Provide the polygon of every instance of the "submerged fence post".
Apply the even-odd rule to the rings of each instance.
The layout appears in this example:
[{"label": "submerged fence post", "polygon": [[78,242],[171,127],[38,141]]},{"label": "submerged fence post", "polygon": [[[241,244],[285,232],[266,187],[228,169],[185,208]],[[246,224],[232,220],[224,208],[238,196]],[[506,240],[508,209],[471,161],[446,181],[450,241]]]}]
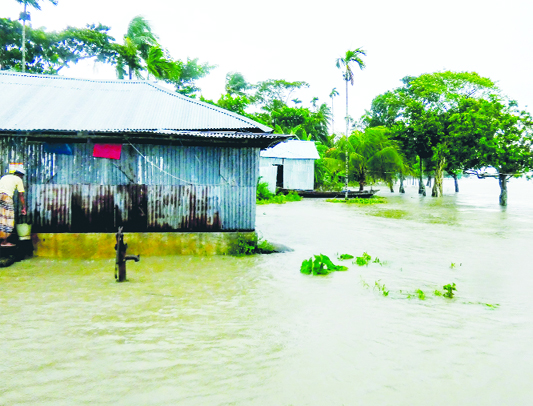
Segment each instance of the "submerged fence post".
[{"label": "submerged fence post", "polygon": [[128,245],[124,243],[123,227],[119,227],[118,231],[116,234],[116,243],[115,247],[116,253],[115,278],[118,282],[122,282],[126,280],[126,260],[133,260],[136,262],[140,261],[140,255],[126,255]]}]

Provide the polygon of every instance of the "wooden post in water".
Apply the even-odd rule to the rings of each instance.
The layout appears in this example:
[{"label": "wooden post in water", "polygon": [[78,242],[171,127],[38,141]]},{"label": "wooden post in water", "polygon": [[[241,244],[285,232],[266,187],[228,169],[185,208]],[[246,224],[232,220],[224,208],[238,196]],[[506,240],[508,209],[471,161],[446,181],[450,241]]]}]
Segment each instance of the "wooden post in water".
[{"label": "wooden post in water", "polygon": [[140,255],[126,255],[128,245],[124,243],[123,228],[124,227],[119,227],[118,231],[116,234],[116,243],[115,247],[116,253],[115,278],[117,282],[121,282],[126,281],[126,260],[133,260],[136,262],[140,261]]}]

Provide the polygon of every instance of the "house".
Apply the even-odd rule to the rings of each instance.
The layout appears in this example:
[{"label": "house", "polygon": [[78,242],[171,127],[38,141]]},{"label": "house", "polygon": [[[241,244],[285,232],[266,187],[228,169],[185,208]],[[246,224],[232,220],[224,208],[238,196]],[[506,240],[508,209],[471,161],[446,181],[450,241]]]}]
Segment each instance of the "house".
[{"label": "house", "polygon": [[[253,232],[255,228],[255,201],[260,149],[284,140],[287,136],[272,134],[270,128],[242,116],[179,94],[156,83],[146,81],[90,80],[9,72],[0,72],[0,165],[5,170],[10,162],[23,162],[27,170],[26,178],[28,215],[38,255],[61,256],[67,251],[76,252],[81,240],[88,240],[84,247],[89,256],[99,256],[101,244],[97,235],[115,233],[118,227],[123,227],[127,239],[141,239],[139,243],[152,246],[156,253],[190,253],[183,246],[197,246],[214,237],[221,245],[225,237],[216,234],[228,232]],[[175,236],[176,244],[169,242],[169,233],[183,233]],[[216,246],[209,251],[215,253],[221,251]],[[187,234],[192,242],[182,242]]]},{"label": "house", "polygon": [[313,141],[288,140],[260,152],[260,171],[261,181],[268,183],[270,191],[274,193],[277,188],[292,190],[314,190],[314,161],[320,157]]}]

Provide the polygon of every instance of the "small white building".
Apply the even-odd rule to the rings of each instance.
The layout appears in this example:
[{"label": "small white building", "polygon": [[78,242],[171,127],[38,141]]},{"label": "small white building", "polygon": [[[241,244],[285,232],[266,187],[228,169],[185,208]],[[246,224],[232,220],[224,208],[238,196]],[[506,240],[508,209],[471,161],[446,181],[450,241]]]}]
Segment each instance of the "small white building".
[{"label": "small white building", "polygon": [[277,188],[293,190],[314,190],[314,164],[315,160],[320,158],[317,150],[314,141],[289,140],[267,149],[260,152],[260,170],[261,182],[267,182],[269,186],[269,190],[274,193]]}]

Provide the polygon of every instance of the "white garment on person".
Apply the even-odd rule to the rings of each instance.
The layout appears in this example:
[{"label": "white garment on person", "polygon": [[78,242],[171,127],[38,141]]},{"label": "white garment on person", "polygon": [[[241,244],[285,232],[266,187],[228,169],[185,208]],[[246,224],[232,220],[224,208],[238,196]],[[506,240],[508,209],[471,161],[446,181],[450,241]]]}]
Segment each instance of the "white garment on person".
[{"label": "white garment on person", "polygon": [[22,180],[19,176],[9,174],[4,176],[0,180],[0,193],[4,193],[12,198],[16,189],[20,193],[24,193],[24,188]]}]

